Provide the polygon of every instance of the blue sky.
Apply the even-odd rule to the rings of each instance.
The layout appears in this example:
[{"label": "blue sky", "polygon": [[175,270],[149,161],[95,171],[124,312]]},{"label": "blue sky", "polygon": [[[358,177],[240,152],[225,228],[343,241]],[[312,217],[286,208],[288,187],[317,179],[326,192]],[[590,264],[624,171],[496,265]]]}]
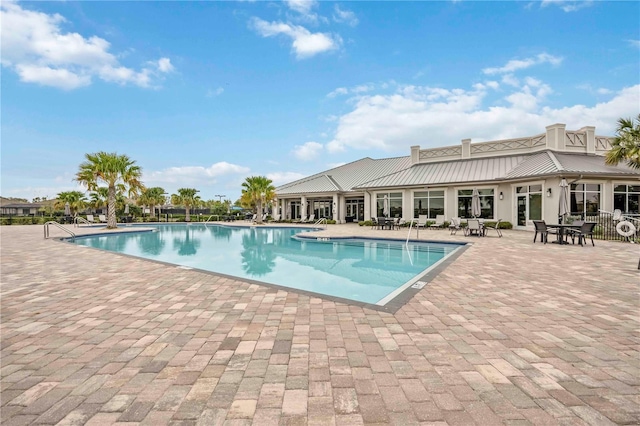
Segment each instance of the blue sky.
[{"label": "blue sky", "polygon": [[540,134],[546,126],[561,121],[570,130],[593,124],[598,135],[613,135],[617,118],[636,116],[640,110],[640,2],[560,1],[524,2],[328,2],[300,1],[278,2],[2,2],[1,148],[1,196],[33,199],[79,188],[73,178],[86,153],[104,151],[130,155],[142,168],[146,186],[162,186],[171,194],[181,187],[196,187],[205,200],[221,194],[232,200],[239,198],[241,182],[250,175],[267,175],[277,185],[364,157],[379,158],[408,155],[412,144],[425,148],[460,144],[461,139],[480,141]]}]

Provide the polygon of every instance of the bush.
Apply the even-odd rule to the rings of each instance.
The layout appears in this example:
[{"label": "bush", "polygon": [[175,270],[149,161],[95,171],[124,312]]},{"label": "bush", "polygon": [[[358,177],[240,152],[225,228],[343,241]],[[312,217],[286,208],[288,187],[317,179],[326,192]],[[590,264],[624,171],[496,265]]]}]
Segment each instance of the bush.
[{"label": "bush", "polygon": [[369,226],[369,227],[373,226],[373,222],[370,220],[366,220],[368,221],[362,221],[358,222],[359,226]]}]

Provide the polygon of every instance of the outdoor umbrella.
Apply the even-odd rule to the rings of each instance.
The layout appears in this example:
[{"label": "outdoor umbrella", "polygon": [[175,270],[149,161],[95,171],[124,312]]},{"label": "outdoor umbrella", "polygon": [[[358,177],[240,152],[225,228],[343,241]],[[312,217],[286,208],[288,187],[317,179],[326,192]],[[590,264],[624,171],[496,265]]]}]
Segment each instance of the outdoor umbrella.
[{"label": "outdoor umbrella", "polygon": [[129,204],[127,204],[125,205],[124,214],[127,215],[128,215],[130,211]]},{"label": "outdoor umbrella", "polygon": [[478,190],[474,188],[472,196],[471,211],[471,213],[474,218],[477,217],[481,216],[481,207],[479,194]]},{"label": "outdoor umbrella", "polygon": [[70,204],[67,202],[66,201],[64,208],[64,210],[65,216],[69,216],[71,215]]},{"label": "outdoor umbrella", "polygon": [[564,223],[566,216],[570,214],[569,195],[569,186],[565,178],[563,178],[560,183],[559,208],[559,216],[561,216],[561,223]]},{"label": "outdoor umbrella", "polygon": [[387,195],[385,195],[383,201],[383,214],[385,217],[389,217],[390,212],[389,211],[389,204]]}]

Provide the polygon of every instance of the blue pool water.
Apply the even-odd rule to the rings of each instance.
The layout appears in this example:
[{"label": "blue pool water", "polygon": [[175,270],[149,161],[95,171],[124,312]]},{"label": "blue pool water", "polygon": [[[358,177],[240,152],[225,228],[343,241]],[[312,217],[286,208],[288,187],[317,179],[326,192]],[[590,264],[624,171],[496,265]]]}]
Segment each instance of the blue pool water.
[{"label": "blue pool water", "polygon": [[212,225],[157,225],[157,231],[92,236],[75,239],[77,244],[130,255],[278,285],[368,303],[383,305],[397,293],[415,281],[418,276],[461,246],[456,244],[436,243],[416,243],[407,245],[398,241],[356,239],[324,241],[306,238],[295,238],[295,234],[303,235],[311,229],[256,227],[231,227]]}]

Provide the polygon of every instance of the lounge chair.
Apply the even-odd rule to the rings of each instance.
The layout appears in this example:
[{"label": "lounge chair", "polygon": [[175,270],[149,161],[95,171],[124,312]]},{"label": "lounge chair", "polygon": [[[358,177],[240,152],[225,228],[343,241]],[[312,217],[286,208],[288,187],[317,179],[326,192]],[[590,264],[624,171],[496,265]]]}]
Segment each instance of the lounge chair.
[{"label": "lounge chair", "polygon": [[436,217],[435,222],[430,225],[429,224],[429,228],[443,228],[445,219],[445,216],[443,215],[436,215]]},{"label": "lounge chair", "polygon": [[418,228],[423,227],[421,228],[426,228],[427,226],[428,216],[426,215],[419,215],[418,218],[418,222],[417,220],[416,227]]},{"label": "lounge chair", "polygon": [[378,226],[378,222],[376,218],[375,217],[371,218],[371,220],[372,224],[371,229],[376,229]]},{"label": "lounge chair", "polygon": [[301,216],[300,218],[296,219],[293,220],[294,223],[305,223],[307,220],[307,216]]},{"label": "lounge chair", "polygon": [[100,214],[99,217],[99,221],[102,223],[107,223],[107,219],[105,215],[104,214]]},{"label": "lounge chair", "polygon": [[87,222],[88,222],[91,224],[97,223],[96,222],[93,215],[91,214],[87,214],[86,218]]},{"label": "lounge chair", "polygon": [[313,223],[315,220],[315,214],[311,214],[308,218],[300,222],[305,223]]},{"label": "lounge chair", "polygon": [[582,241],[584,238],[584,242],[586,246],[586,238],[589,237],[591,238],[592,246],[595,246],[593,236],[594,229],[597,223],[595,222],[584,222],[579,229],[567,229],[567,236],[571,236],[573,242],[575,245],[575,238],[577,235],[579,244],[582,246]]},{"label": "lounge chair", "polygon": [[247,221],[254,222],[256,221],[257,215],[258,214],[253,214],[251,218],[247,219]]},{"label": "lounge chair", "polygon": [[280,216],[282,215],[278,214],[274,214],[272,218],[273,221],[278,222],[280,221]]}]

